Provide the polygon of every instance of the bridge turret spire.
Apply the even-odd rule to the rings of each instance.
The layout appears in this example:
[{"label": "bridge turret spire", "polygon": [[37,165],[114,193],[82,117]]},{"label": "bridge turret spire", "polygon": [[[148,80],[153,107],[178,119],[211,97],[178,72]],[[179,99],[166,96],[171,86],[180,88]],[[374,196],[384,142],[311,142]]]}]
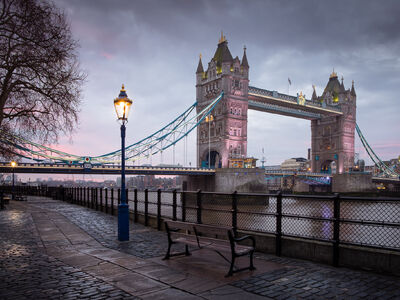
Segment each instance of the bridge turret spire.
[{"label": "bridge turret spire", "polygon": [[318,99],[317,94],[316,96],[316,92],[315,85],[312,85],[313,89],[312,99],[313,101],[317,101]]},{"label": "bridge turret spire", "polygon": [[225,35],[224,37],[223,32],[221,29],[221,36],[219,40],[219,44],[227,41]]},{"label": "bridge turret spire", "polygon": [[246,46],[244,46],[244,51],[242,61],[241,66],[245,68],[249,68],[248,62],[246,54]]},{"label": "bridge turret spire", "polygon": [[197,69],[196,74],[199,73],[203,73],[204,71],[202,63],[202,56],[200,53],[199,57],[199,61]]},{"label": "bridge turret spire", "polygon": [[352,96],[356,96],[356,94],[354,86],[354,79],[352,82],[352,87],[350,93]]},{"label": "bridge turret spire", "polygon": [[341,92],[344,93],[345,93],[345,89],[343,81],[344,81],[343,75],[341,78],[341,86],[340,84]]}]

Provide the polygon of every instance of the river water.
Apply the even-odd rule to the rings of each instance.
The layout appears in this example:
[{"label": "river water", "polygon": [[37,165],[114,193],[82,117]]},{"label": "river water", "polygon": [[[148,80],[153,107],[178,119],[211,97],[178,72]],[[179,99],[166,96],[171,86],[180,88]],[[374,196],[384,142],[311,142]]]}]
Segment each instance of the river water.
[{"label": "river water", "polygon": [[[400,201],[349,201],[341,200],[340,217],[342,221],[340,225],[340,241],[358,244],[382,247],[400,249]],[[333,239],[333,210],[333,200],[298,199],[291,197],[282,199],[282,235],[289,235],[327,240]],[[274,233],[276,229],[276,198],[264,196],[257,199],[253,197],[250,199],[238,194],[238,206],[237,223],[238,229],[269,233]],[[231,203],[230,196],[217,195],[211,198],[204,194],[202,204],[202,223],[209,224],[232,225]],[[162,208],[161,213],[163,217],[172,218],[172,208],[173,196],[172,192],[162,192],[161,197]],[[186,212],[186,221],[197,222],[197,211],[195,207],[195,193],[187,195]],[[149,203],[148,208],[149,214],[157,215],[157,192],[148,191],[148,197]],[[144,192],[138,191],[138,212],[144,212]],[[182,217],[181,194],[177,192],[177,217],[179,221]],[[130,210],[134,209],[134,191],[129,191],[128,195]],[[355,223],[353,221],[386,222],[380,225]],[[114,205],[117,205],[117,190],[114,190]],[[303,218],[312,217],[321,218],[321,220]],[[111,196],[109,190],[108,200]]]}]

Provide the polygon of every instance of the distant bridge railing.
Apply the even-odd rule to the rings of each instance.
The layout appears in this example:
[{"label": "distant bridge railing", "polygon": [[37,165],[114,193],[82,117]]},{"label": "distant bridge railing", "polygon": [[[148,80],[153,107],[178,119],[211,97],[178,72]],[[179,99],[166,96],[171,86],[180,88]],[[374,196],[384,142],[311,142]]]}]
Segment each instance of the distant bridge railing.
[{"label": "distant bridge railing", "polygon": [[[339,248],[344,245],[349,245],[390,250],[400,252],[400,198],[384,198],[350,197],[337,194],[327,196],[283,194],[279,192],[275,194],[240,194],[235,192],[231,194],[187,191],[182,192],[172,191],[140,191],[136,190],[126,190],[132,216],[135,222],[139,222],[162,229],[164,218],[185,221],[201,223],[233,226],[238,231],[251,231],[255,233],[268,234],[275,240],[275,253],[281,256],[284,239],[294,237],[307,240],[324,242],[332,245],[332,261],[334,265],[339,265]],[[27,194],[48,196],[112,214],[116,214],[119,201],[120,189],[114,189],[75,187],[26,187],[16,187],[16,192]],[[2,193],[11,192],[11,187],[2,186]]]},{"label": "distant bridge railing", "polygon": [[332,177],[332,174],[324,173],[319,173],[300,171],[282,170],[271,170],[265,169],[265,174],[271,175],[275,174],[280,175],[282,174],[287,175],[302,175],[311,176],[328,177]]},{"label": "distant bridge railing", "polygon": [[[11,168],[10,163],[0,162],[0,173],[9,173],[13,172],[18,173],[81,173],[104,174],[121,174],[121,165],[105,164],[92,164],[88,163],[82,164],[48,163],[18,163],[15,167]],[[124,167],[127,174],[144,174],[177,175],[212,175],[215,173],[215,169],[177,166],[129,166],[130,165]]]},{"label": "distant bridge railing", "polygon": [[[278,91],[272,91],[255,87],[249,85],[248,89],[249,93],[262,95],[278,99],[281,99],[287,101],[293,102],[293,104],[297,104],[297,97],[277,92]],[[341,112],[340,106],[336,106],[325,104],[323,104],[306,99],[305,105],[310,106],[318,108],[325,108],[334,111]]]}]

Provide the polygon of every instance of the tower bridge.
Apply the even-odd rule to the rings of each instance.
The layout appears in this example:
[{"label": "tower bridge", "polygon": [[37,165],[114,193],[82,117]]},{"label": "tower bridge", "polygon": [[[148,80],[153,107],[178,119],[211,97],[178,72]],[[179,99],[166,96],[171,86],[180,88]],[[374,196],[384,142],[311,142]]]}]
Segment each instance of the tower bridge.
[{"label": "tower bridge", "polygon": [[270,90],[249,86],[249,66],[245,47],[241,61],[237,56],[233,58],[229,49],[227,39],[221,34],[217,49],[205,70],[200,56],[196,74],[196,87],[197,111],[201,110],[214,97],[224,90],[224,98],[218,103],[213,111],[213,124],[212,129],[208,128],[210,124],[204,123],[197,127],[198,165],[210,165],[214,167],[228,167],[230,158],[238,156],[247,156],[247,126],[249,109],[310,120],[312,140],[311,144],[312,172],[328,171],[335,169],[337,173],[348,172],[354,163],[354,140],[356,120],[356,95],[353,82],[351,89],[345,89],[343,81],[340,83],[335,72],[330,75],[328,83],[322,95],[318,97],[315,88],[311,99],[306,99],[302,93],[293,96]]}]

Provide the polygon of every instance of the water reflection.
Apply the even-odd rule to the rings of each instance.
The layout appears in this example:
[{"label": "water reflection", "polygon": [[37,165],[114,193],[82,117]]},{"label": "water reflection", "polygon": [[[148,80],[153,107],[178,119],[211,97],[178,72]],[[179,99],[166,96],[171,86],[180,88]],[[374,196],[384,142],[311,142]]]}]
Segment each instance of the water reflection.
[{"label": "water reflection", "polygon": [[[298,199],[290,197],[282,199],[282,234],[329,240],[333,239],[333,200]],[[237,224],[239,229],[270,233],[274,233],[276,229],[276,198],[261,196],[259,200],[251,196],[251,201],[245,197],[238,195],[238,205]],[[356,224],[343,222],[340,226],[340,240],[346,242],[394,248],[400,248],[400,226]],[[341,219],[358,221],[389,222],[399,224],[400,218],[400,202],[368,202],[342,201],[340,211]],[[226,225],[232,225],[232,206],[230,198],[210,196],[202,195],[202,219],[203,223]],[[162,216],[172,218],[173,210],[172,206],[173,198],[173,193],[162,192]],[[195,194],[187,195],[186,221],[196,222],[197,216]],[[150,214],[157,214],[157,192],[148,192],[149,203],[148,210]],[[144,192],[138,192],[138,212],[144,212]],[[182,220],[181,195],[177,192],[177,218]],[[131,211],[134,207],[133,203],[134,195],[133,191],[129,191],[128,199]],[[117,205],[117,191],[114,190],[114,205]],[[320,218],[320,220],[306,219],[302,217],[311,217]],[[111,196],[109,192],[108,198],[110,203]]]}]

